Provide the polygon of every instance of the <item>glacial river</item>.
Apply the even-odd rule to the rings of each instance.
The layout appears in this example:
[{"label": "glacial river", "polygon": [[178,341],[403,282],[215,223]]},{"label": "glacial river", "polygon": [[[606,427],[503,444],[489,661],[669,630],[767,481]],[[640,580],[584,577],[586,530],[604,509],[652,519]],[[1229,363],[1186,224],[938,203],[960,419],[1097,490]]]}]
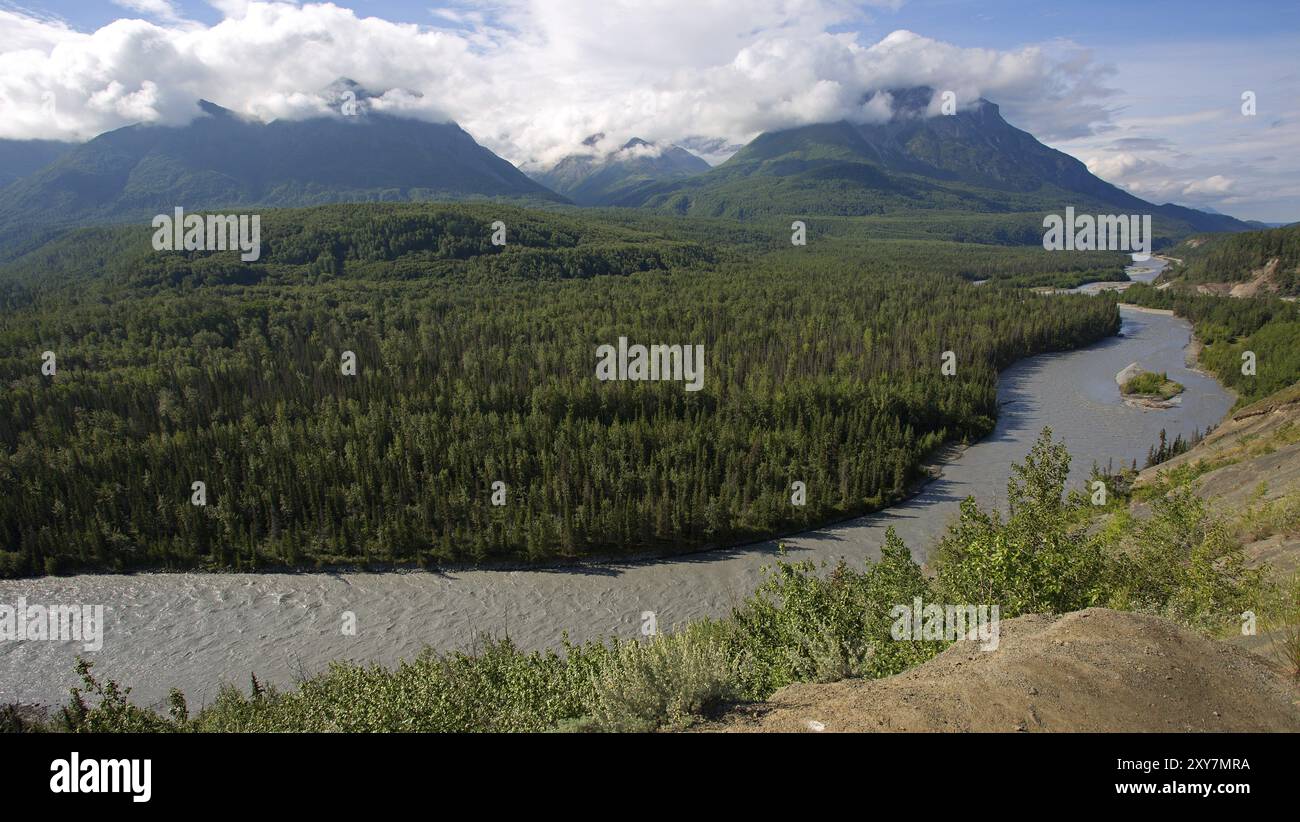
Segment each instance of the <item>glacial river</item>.
[{"label": "glacial river", "polygon": [[[361,573],[157,574],[103,575],[0,581],[0,603],[103,604],[106,624],[102,651],[86,654],[100,674],[133,687],[133,701],[158,705],[171,686],[182,688],[193,707],[211,699],[223,680],[247,689],[251,671],[266,683],[291,684],[301,674],[319,671],[335,658],[391,664],[416,655],[425,645],[443,649],[469,648],[479,633],[506,633],[524,648],[557,647],[565,630],[573,640],[638,634],[643,612],[654,611],[660,630],[697,617],[722,614],[754,589],[778,548],[774,542],[677,558],[543,570]],[[915,498],[882,512],[785,539],[791,558],[856,562],[877,556],[886,526],[894,526],[919,560],[924,560],[965,496],[973,495],[984,504],[1004,504],[1010,464],[1022,459],[1040,430],[1049,425],[1073,454],[1072,483],[1082,484],[1092,464],[1141,462],[1162,428],[1172,437],[1219,423],[1234,400],[1215,380],[1185,366],[1190,324],[1170,315],[1122,307],[1123,333],[1082,350],[1034,357],[1010,367],[999,379],[1001,411],[994,433],[953,460]],[[75,679],[73,664],[81,644],[43,641],[0,641],[0,702],[63,704]],[[1134,361],[1147,370],[1164,371],[1187,387],[1180,406],[1163,410],[1130,408],[1121,401],[1114,376]],[[1151,279],[1159,271],[1159,263],[1132,269],[1136,279]],[[356,614],[356,635],[343,635],[344,612]]]}]

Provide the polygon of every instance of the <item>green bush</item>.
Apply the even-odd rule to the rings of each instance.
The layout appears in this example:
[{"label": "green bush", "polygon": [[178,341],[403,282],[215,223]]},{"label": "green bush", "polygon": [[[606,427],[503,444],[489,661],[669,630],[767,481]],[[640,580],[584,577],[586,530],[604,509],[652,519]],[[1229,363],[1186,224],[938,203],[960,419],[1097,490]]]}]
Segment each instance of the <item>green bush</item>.
[{"label": "green bush", "polygon": [[584,712],[583,688],[574,675],[583,669],[577,660],[587,654],[603,655],[603,649],[571,647],[568,661],[554,652],[521,653],[508,639],[483,642],[477,653],[426,654],[392,668],[335,663],[327,671],[304,681],[292,692],[256,688],[248,698],[232,687],[223,690],[216,701],[191,723],[195,730],[247,732],[309,731],[318,732],[538,732]]},{"label": "green bush", "polygon": [[890,610],[898,604],[910,604],[916,596],[929,600],[933,591],[905,545],[890,528],[879,560],[857,573],[841,563],[827,577],[819,576],[813,563],[778,562],[755,593],[732,615],[732,641],[738,657],[744,659],[742,693],[753,699],[765,698],[778,688],[796,681],[831,681],[848,677],[878,677],[900,672],[935,655],[945,643],[897,641],[892,638]]},{"label": "green bush", "polygon": [[1003,618],[1034,612],[1064,612],[1096,605],[1104,596],[1108,566],[1098,539],[1088,534],[1085,500],[1064,496],[1071,458],[1063,445],[1053,441],[1050,428],[1045,428],[1022,465],[1013,466],[1013,475],[1008,484],[1008,516],[982,511],[971,497],[962,503],[959,518],[939,544],[936,561],[939,586],[951,602],[998,605]]},{"label": "green bush", "polygon": [[[83,684],[72,689],[70,703],[60,712],[59,725],[65,730],[84,733],[147,733],[180,730],[176,725],[152,711],[135,706],[128,699],[131,689],[122,687],[112,680],[101,683],[91,672],[91,664],[79,658],[76,664],[77,673]],[[87,695],[94,699],[93,703],[87,700]]]},{"label": "green bush", "polygon": [[1045,428],[1023,465],[1015,466],[1008,490],[1008,518],[981,510],[971,498],[962,504],[960,517],[940,543],[937,559],[939,586],[950,601],[999,604],[1004,618],[1032,612],[1062,613],[1097,605],[1156,613],[1202,631],[1212,631],[1234,621],[1263,595],[1264,572],[1246,568],[1240,544],[1230,538],[1227,528],[1206,510],[1205,503],[1185,488],[1170,487],[1151,499],[1153,513],[1147,520],[1120,515],[1095,529],[1090,502],[1083,495],[1063,495],[1071,458]]},{"label": "green bush", "polygon": [[1194,628],[1212,633],[1239,619],[1239,615],[1259,601],[1266,582],[1263,570],[1247,568],[1241,544],[1231,539],[1224,522],[1207,511],[1205,502],[1186,488],[1176,488],[1167,495],[1153,500],[1151,518],[1137,522],[1117,555],[1115,581],[1110,598],[1113,603],[1123,603],[1128,609],[1154,612]]},{"label": "green bush", "polygon": [[600,730],[639,732],[687,727],[695,720],[738,698],[739,661],[715,623],[704,621],[692,624],[679,633],[655,635],[649,641],[629,640],[616,642],[605,663],[593,672],[593,697],[590,707],[591,718]]}]

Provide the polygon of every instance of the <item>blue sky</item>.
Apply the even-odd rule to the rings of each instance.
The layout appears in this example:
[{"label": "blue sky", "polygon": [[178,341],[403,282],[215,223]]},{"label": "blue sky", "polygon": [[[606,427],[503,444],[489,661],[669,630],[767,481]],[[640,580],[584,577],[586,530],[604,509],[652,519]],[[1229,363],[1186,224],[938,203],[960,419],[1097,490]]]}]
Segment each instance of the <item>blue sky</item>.
[{"label": "blue sky", "polygon": [[[658,140],[735,145],[763,130],[849,115],[871,84],[930,83],[998,101],[1009,120],[1088,163],[1094,172],[1148,199],[1213,208],[1242,217],[1282,222],[1300,217],[1300,2],[1012,2],[1008,0],[885,0],[856,6],[837,0],[509,0],[446,3],[391,0],[336,0],[337,10],[230,0],[122,0],[99,2],[0,0],[0,105],[7,106],[0,136],[81,139],[135,120],[169,122],[191,116],[198,95],[260,117],[301,116],[312,93],[338,75],[354,76],[370,87],[411,89],[423,96],[424,116],[456,119],[484,144],[525,168],[548,164],[595,131]],[[1257,115],[1242,114],[1240,97],[1247,90],[1256,96]],[[42,104],[55,106],[59,117],[38,116]]]}]

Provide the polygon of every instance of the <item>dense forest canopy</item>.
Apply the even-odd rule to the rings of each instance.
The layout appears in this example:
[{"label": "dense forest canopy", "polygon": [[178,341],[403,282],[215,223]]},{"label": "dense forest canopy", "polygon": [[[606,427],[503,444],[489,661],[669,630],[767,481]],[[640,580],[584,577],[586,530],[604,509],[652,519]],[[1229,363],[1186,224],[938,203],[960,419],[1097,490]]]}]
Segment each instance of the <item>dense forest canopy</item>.
[{"label": "dense forest canopy", "polygon": [[[147,226],[75,231],[1,271],[5,309],[0,316],[0,572],[10,575],[93,568],[166,567],[249,568],[271,564],[539,561],[695,548],[753,538],[874,509],[903,496],[927,454],[942,443],[986,434],[996,413],[996,372],[1019,357],[1086,344],[1119,329],[1114,301],[1076,296],[1043,297],[1006,282],[1066,279],[1115,266],[1116,255],[1078,255],[917,239],[878,239],[845,225],[810,228],[808,246],[791,246],[788,220],[665,231],[667,217],[617,219],[481,205],[371,205],[264,212],[261,260],[241,263],[236,252],[153,253]],[[703,391],[687,392],[676,382],[601,382],[594,377],[595,349],[622,336],[634,342],[704,345],[707,367]],[[506,247],[490,243],[495,219],[509,226]],[[794,481],[806,483],[807,505],[790,503]],[[206,506],[192,505],[193,482],[206,483]],[[491,504],[494,482],[506,484],[505,506]],[[945,351],[955,353],[956,375],[941,374]],[[342,356],[355,352],[356,376],[343,374]],[[57,355],[54,375],[41,373],[46,350]]]}]

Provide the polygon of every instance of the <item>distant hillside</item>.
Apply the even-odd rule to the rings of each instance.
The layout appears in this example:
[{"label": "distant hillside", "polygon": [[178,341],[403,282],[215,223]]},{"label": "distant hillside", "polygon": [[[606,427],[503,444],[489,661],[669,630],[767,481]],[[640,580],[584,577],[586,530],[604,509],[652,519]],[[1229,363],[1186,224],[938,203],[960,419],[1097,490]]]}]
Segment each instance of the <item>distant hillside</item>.
[{"label": "distant hillside", "polygon": [[1204,292],[1237,296],[1253,296],[1259,294],[1290,296],[1300,295],[1300,225],[1225,235],[1200,235],[1188,238],[1166,253],[1178,261],[1165,278],[1199,285]]},{"label": "distant hillside", "polygon": [[[406,280],[411,278],[472,274],[477,276],[537,279],[621,275],[711,261],[715,254],[702,244],[580,219],[572,215],[526,210],[508,204],[464,203],[455,204],[391,203],[336,204],[302,209],[268,209],[262,214],[260,259],[243,263],[234,252],[155,252],[149,243],[153,230],[147,225],[92,226],[69,230],[55,240],[0,266],[0,301],[7,287],[76,291],[92,284],[141,288],[303,283],[321,284],[339,278]],[[491,223],[498,218],[507,224],[507,245],[493,245]]]},{"label": "distant hillside", "polygon": [[430,123],[360,110],[358,115],[260,124],[207,101],[200,104],[205,114],[184,127],[132,126],[108,132],[68,152],[52,165],[9,186],[0,207],[0,243],[22,239],[49,227],[146,219],[179,206],[192,210],[255,206],[299,206],[346,201],[448,200],[491,197],[563,202],[561,198],[479,144],[455,123]]},{"label": "distant hillside", "polygon": [[31,174],[53,162],[74,148],[73,144],[50,140],[18,140],[0,139],[0,189],[20,178]]},{"label": "distant hillside", "polygon": [[[577,154],[567,156],[548,171],[535,175],[536,181],[582,205],[619,205],[634,204],[644,199],[645,192],[652,184],[680,179],[708,171],[711,167],[704,160],[676,145],[663,146],[634,138],[609,155]],[[600,135],[593,135],[586,143],[592,145]]]},{"label": "distant hillside", "polygon": [[1238,220],[1169,204],[1156,207],[1094,176],[1079,160],[1049,147],[1003,120],[996,105],[985,100],[952,116],[924,116],[932,91],[926,88],[894,92],[895,116],[883,124],[827,123],[762,134],[725,163],[700,176],[648,188],[643,205],[664,211],[721,216],[749,216],[762,213],[860,215],[921,208],[993,212],[1058,212],[1067,204],[1101,213],[1152,213],[1156,218],[1158,236],[1177,237],[1192,231],[1234,231],[1249,228]]}]

